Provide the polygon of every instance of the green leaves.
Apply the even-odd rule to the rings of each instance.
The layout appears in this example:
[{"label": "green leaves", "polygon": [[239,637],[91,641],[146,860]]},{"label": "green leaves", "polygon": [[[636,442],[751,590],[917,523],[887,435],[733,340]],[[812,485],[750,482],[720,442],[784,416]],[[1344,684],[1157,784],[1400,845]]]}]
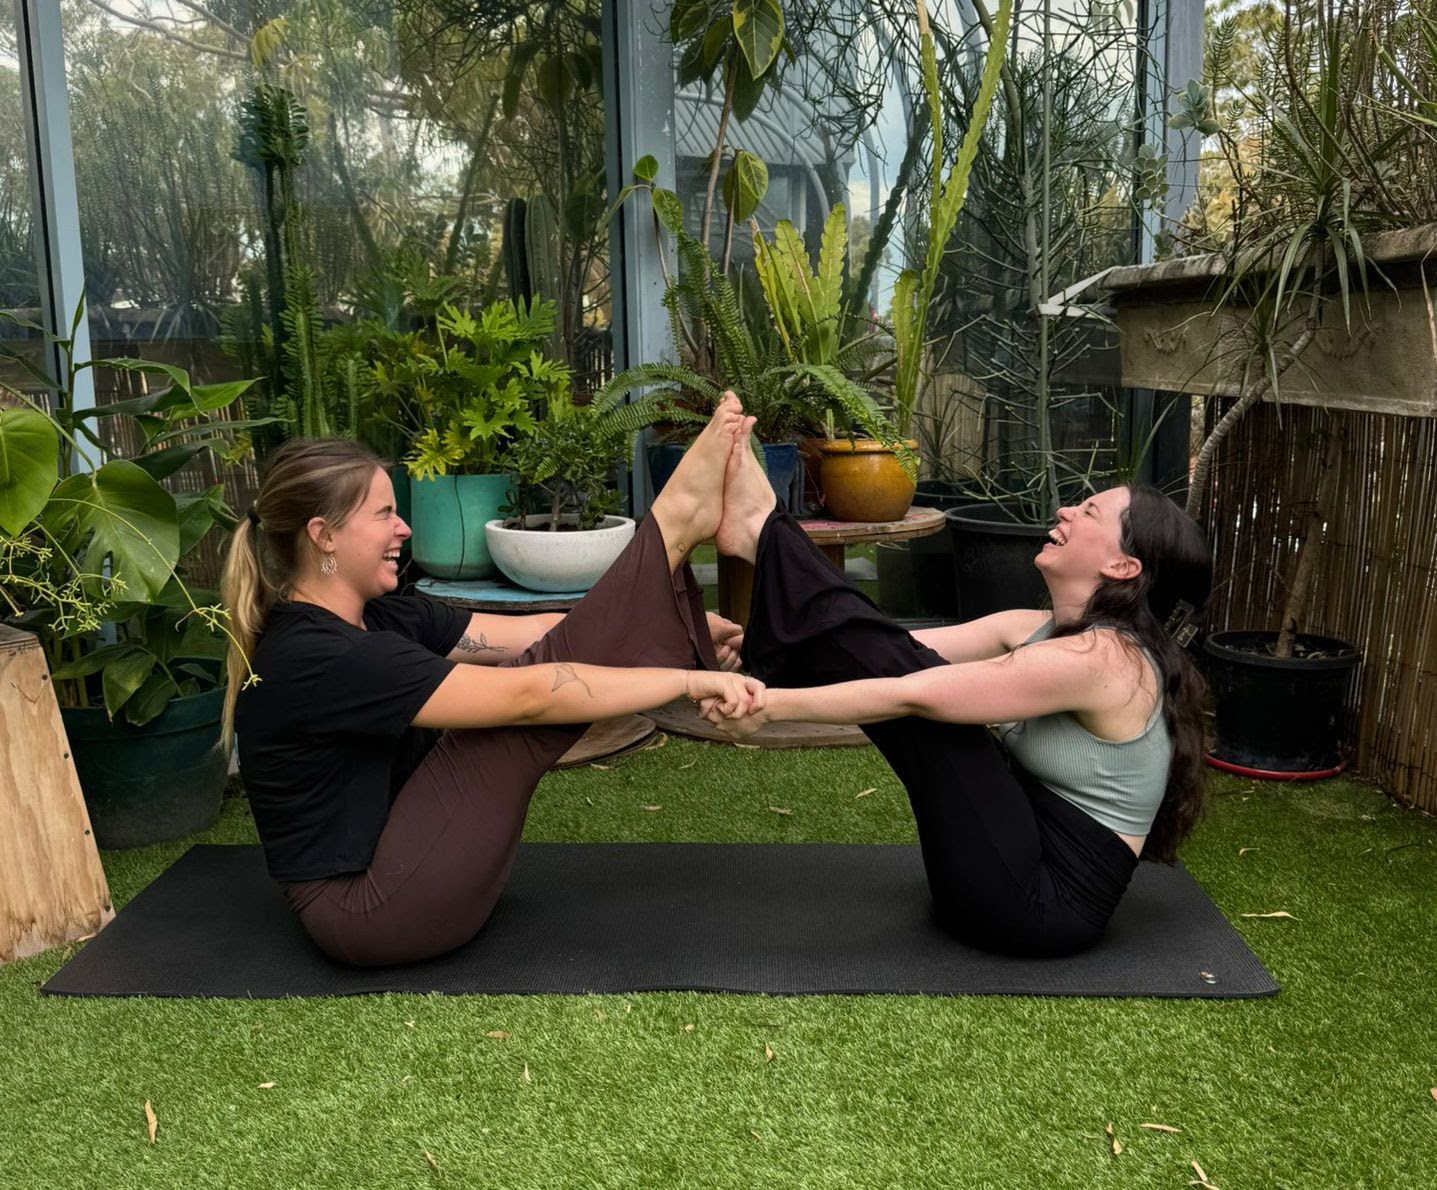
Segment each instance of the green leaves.
[{"label": "green leaves", "polygon": [[783,14],[778,0],[734,0],[732,18],[735,39],[754,79],[760,79],[773,63],[783,42],[784,28]]},{"label": "green leaves", "polygon": [[94,473],[71,476],[55,487],[40,523],[60,544],[92,576],[102,575],[108,558],[112,579],[120,581],[128,598],[149,598],[159,594],[169,581],[180,552],[180,532],[174,498],[141,468],[126,460],[111,460]]},{"label": "green leaves", "polygon": [[928,310],[946,247],[964,203],[972,169],[1002,69],[1013,5],[1012,0],[1002,0],[993,22],[982,78],[958,157],[945,177],[942,172],[943,159],[941,99],[932,37],[921,17],[920,47],[923,63],[923,79],[931,115],[931,133],[933,142],[929,232],[926,257],[921,274],[905,270],[895,287],[893,315],[897,353],[897,371],[894,395],[896,429],[900,437],[908,437],[917,400]]},{"label": "green leaves", "polygon": [[50,418],[36,410],[23,408],[0,409],[0,529],[12,536],[19,536],[44,508],[56,483],[58,474],[59,436]]},{"label": "green leaves", "polygon": [[758,156],[741,148],[736,154],[733,163],[723,180],[723,194],[725,203],[734,222],[744,222],[753,215],[767,190],[769,181],[767,166]]},{"label": "green leaves", "polygon": [[528,304],[496,301],[475,314],[446,304],[437,312],[434,331],[376,336],[369,345],[370,357],[361,373],[360,390],[397,424],[429,427],[415,437],[405,461],[412,477],[426,478],[456,470],[473,474],[505,470],[505,452],[535,429],[535,414],[568,393],[569,373],[565,365],[542,354],[557,324],[555,303],[540,299]]}]

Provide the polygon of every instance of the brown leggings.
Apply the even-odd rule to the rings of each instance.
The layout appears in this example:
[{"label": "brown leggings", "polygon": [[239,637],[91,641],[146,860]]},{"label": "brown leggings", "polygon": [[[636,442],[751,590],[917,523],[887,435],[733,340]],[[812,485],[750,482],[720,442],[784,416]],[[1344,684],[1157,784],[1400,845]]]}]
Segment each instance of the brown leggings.
[{"label": "brown leggings", "polygon": [[[284,885],[285,894],[312,938],[331,957],[353,965],[370,966],[410,962],[442,954],[470,940],[485,923],[508,879],[533,791],[541,777],[578,739],[588,724],[453,730],[444,734],[397,795],[367,871]],[[687,563],[671,574],[656,518],[649,515],[639,527],[631,544],[588,594],[555,628],[509,665],[570,661],[610,666],[717,667],[703,607],[702,593]]]}]

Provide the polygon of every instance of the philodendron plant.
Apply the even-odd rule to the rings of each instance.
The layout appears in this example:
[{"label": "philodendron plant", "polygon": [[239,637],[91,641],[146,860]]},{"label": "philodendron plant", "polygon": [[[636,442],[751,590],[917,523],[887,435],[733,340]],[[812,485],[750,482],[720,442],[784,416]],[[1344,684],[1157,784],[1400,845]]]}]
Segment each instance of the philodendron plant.
[{"label": "philodendron plant", "polygon": [[[224,617],[212,593],[192,591],[183,581],[183,559],[215,525],[230,529],[234,523],[220,484],[200,493],[171,494],[160,482],[206,451],[228,461],[248,449],[242,435],[261,421],[217,418],[252,385],[250,380],[194,385],[185,369],[130,358],[75,362],[70,351],[81,308],[67,340],[10,314],[5,316],[58,348],[65,372],[57,383],[16,350],[0,347],[0,356],[23,369],[51,394],[47,404],[6,388],[0,410],[0,618],[37,635],[45,649],[62,706],[89,705],[88,677],[99,674],[105,710],[138,725],[158,716],[172,698],[217,686],[226,641]],[[99,407],[77,408],[73,400],[75,376],[98,367],[161,378],[157,391]],[[139,446],[130,458],[110,457],[99,427],[118,420],[130,423]],[[98,631],[113,624],[115,640],[99,644]]]}]

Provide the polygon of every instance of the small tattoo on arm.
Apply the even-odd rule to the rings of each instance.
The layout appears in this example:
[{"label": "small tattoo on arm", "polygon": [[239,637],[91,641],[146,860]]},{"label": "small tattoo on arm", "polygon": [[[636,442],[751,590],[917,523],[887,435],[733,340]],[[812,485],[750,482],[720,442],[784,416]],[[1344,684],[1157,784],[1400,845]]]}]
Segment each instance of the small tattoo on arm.
[{"label": "small tattoo on arm", "polygon": [[477,641],[466,633],[461,638],[455,647],[458,651],[473,653],[493,652],[500,653],[509,651],[506,647],[488,643],[486,634],[480,633]]},{"label": "small tattoo on arm", "polygon": [[592,698],[592,691],[589,686],[575,671],[572,665],[565,663],[561,663],[556,666],[554,682],[550,692],[557,691],[560,687],[571,682],[578,682],[583,688],[588,696]]}]

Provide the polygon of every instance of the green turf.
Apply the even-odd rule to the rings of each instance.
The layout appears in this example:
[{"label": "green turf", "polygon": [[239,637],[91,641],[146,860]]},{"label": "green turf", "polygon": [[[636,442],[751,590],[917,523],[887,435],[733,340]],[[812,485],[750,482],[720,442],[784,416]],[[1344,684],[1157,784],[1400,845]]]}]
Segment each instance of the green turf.
[{"label": "green turf", "polygon": [[[1358,784],[1260,785],[1216,781],[1212,810],[1183,852],[1185,861],[1284,986],[1275,1000],[1216,1002],[887,997],[773,998],[686,994],[586,997],[387,997],[279,1002],[42,999],[35,989],[64,959],[60,951],[0,970],[0,1187],[716,1186],[735,1187],[1187,1187],[1195,1159],[1217,1187],[1433,1187],[1437,1177],[1437,1014],[1432,1011],[1437,824]],[[913,834],[898,785],[870,750],[775,753],[677,741],[597,768],[550,776],[539,791],[527,836],[535,840],[907,841]],[[132,897],[188,844],[104,856],[117,902]],[[242,801],[231,799],[209,841],[252,841],[253,829]],[[142,1104],[150,1099],[159,1118],[158,1144],[147,1144]],[[1145,1121],[1181,1128],[1177,1135],[1142,1130]],[[1115,1156],[1104,1130],[1110,1122],[1123,1151]],[[1279,910],[1294,918],[1242,918]]]}]

